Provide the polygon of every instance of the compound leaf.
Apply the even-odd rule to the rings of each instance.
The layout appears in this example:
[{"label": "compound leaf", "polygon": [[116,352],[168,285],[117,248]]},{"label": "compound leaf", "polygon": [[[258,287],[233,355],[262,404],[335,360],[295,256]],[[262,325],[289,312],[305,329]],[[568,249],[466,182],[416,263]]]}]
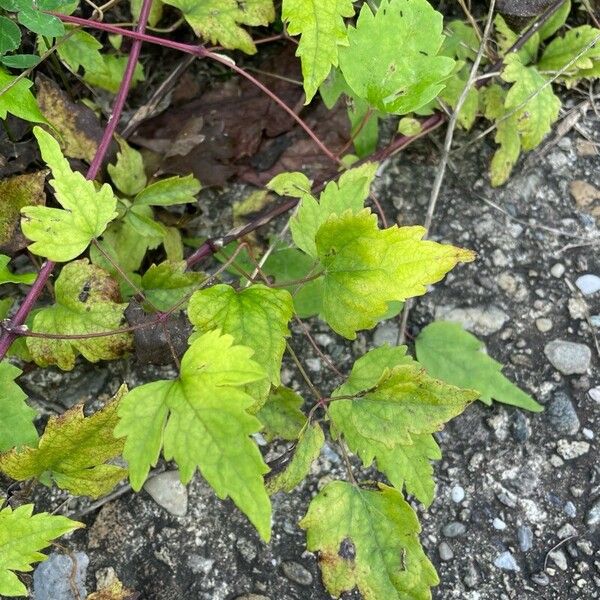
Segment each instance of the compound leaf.
[{"label": "compound leaf", "polygon": [[254,358],[266,371],[269,382],[276,386],[280,383],[281,363],[286,343],[286,336],[289,335],[288,324],[293,314],[293,302],[290,294],[285,290],[275,289],[259,284],[237,291],[229,285],[221,284],[195,292],[190,301],[188,311],[189,320],[200,333],[219,328],[225,333],[232,335],[236,344],[244,345],[254,350]]},{"label": "compound leaf", "polygon": [[431,323],[421,331],[415,342],[418,360],[428,371],[430,375],[454,385],[478,390],[480,394],[479,399],[487,405],[491,405],[492,399],[535,412],[541,412],[544,408],[530,396],[518,388],[501,373],[502,364],[485,354],[483,343],[456,323],[440,321]]},{"label": "compound leaf", "polygon": [[324,272],[323,281],[323,316],[329,325],[338,333],[349,339],[355,339],[357,330],[373,327],[388,310],[388,303],[424,294],[427,286],[438,281],[459,262],[468,262],[474,260],[474,254],[470,251],[421,239],[426,231],[421,227],[393,227],[383,230],[378,229],[376,216],[366,209],[356,214],[348,211],[339,216],[332,214],[317,232],[315,241],[318,256]]},{"label": "compound leaf", "polygon": [[[88,334],[115,330],[122,326],[126,304],[119,302],[120,297],[117,283],[101,268],[88,263],[87,259],[72,262],[64,266],[55,284],[56,303],[50,307],[40,309],[33,318],[32,331],[39,333],[57,334],[61,335]],[[118,358],[130,348],[131,337],[127,332],[114,335],[79,339],[56,339],[27,337],[27,346],[35,362],[41,366],[56,365],[65,371],[74,368],[76,355],[80,352],[88,361],[93,362]]]},{"label": "compound leaf", "polygon": [[36,411],[27,405],[25,401],[27,397],[14,380],[21,374],[21,370],[6,361],[1,361],[0,366],[0,387],[2,391],[0,401],[0,452],[23,445],[35,445],[38,436],[33,421],[36,416]]},{"label": "compound leaf", "polygon": [[336,597],[356,587],[365,598],[392,600],[424,600],[431,598],[430,587],[439,583],[435,569],[425,554],[418,539],[420,527],[416,514],[398,491],[381,484],[379,491],[363,490],[346,482],[337,481],[327,484],[312,501],[307,514],[299,525],[307,531],[307,548],[311,551],[319,551],[323,580],[329,592]]},{"label": "compound leaf", "polygon": [[305,479],[309,472],[312,464],[318,457],[325,441],[324,435],[322,430],[318,423],[314,423],[308,425],[301,433],[290,461],[281,472],[268,479],[266,486],[271,495],[280,491],[290,492]]},{"label": "compound leaf", "polygon": [[318,0],[284,0],[282,7],[282,19],[288,23],[288,34],[301,36],[296,55],[301,58],[304,87],[307,104],[311,101],[321,84],[326,78],[332,67],[338,65],[338,48],[348,44],[344,19],[354,15],[354,8],[352,0],[332,0],[325,2]]},{"label": "compound leaf", "polygon": [[[340,68],[350,88],[361,98],[367,99],[372,106],[386,113],[405,114],[423,106],[435,98],[444,86],[444,81],[450,74],[456,62],[451,57],[438,55],[444,39],[442,34],[443,18],[426,0],[382,0],[375,15],[367,2],[363,5],[356,26],[348,29],[349,46],[339,48]],[[373,40],[377,40],[377,52],[373,52]]]},{"label": "compound leaf", "polygon": [[25,120],[36,123],[45,123],[46,120],[42,114],[30,89],[34,83],[27,79],[20,79],[7,73],[4,69],[0,68],[0,119],[6,119],[8,113]]},{"label": "compound leaf", "polygon": [[93,182],[85,179],[81,173],[72,171],[68,162],[63,156],[58,143],[52,136],[39,127],[35,127],[34,132],[41,150],[42,157],[51,169],[54,178],[50,182],[55,191],[56,197],[63,209],[51,208],[43,206],[26,207],[22,209],[22,229],[24,234],[34,242],[28,248],[34,253],[58,262],[64,262],[74,259],[86,249],[92,240],[102,234],[110,221],[116,217],[116,199],[110,186],[105,184],[97,191]]},{"label": "compound leaf", "polygon": [[47,557],[39,551],[51,545],[53,539],[77,529],[85,525],[62,516],[50,515],[46,513],[33,514],[34,504],[27,504],[14,509],[8,506],[0,510],[0,594],[5,597],[27,596],[28,592],[25,586],[18,578],[14,571],[28,572],[32,570],[32,563],[42,561]]},{"label": "compound leaf", "polygon": [[267,26],[275,17],[275,13],[272,0],[245,0],[241,2],[237,0],[204,0],[200,2],[196,0],[164,0],[164,3],[174,6],[182,11],[184,17],[197,35],[214,44],[218,44],[228,49],[239,49],[249,54],[253,54],[257,51],[251,36],[238,25],[256,26]]},{"label": "compound leaf", "polygon": [[268,470],[256,445],[250,437],[261,429],[260,421],[246,411],[253,403],[253,399],[243,391],[242,386],[266,378],[265,370],[251,358],[251,348],[234,344],[234,338],[214,330],[201,335],[192,343],[182,359],[179,379],[172,381],[162,380],[140,386],[129,392],[122,401],[119,410],[120,421],[114,435],[127,437],[123,454],[129,465],[131,485],[135,491],[141,489],[151,466],[156,464],[163,445],[166,460],[174,459],[178,464],[183,484],[190,481],[197,467],[220,498],[230,497],[255,526],[263,539],[268,540],[270,536],[271,516],[270,500],[264,486],[263,476]]},{"label": "compound leaf", "polygon": [[51,417],[36,447],[24,447],[0,455],[0,471],[14,479],[20,481],[36,478],[48,486],[52,480],[59,487],[77,495],[84,495],[96,498],[111,491],[117,483],[127,475],[127,470],[119,466],[106,463],[119,456],[123,448],[123,440],[114,438],[113,431],[118,421],[117,410],[120,401],[127,390],[123,385],[113,399],[101,410],[88,417],[84,417],[83,404],[78,404],[61,415]]}]

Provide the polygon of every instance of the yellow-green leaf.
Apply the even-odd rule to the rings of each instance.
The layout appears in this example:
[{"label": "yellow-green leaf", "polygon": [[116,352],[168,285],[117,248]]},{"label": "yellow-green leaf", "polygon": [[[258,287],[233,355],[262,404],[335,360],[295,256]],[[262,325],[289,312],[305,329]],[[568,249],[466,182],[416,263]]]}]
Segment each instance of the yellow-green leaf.
[{"label": "yellow-green leaf", "polygon": [[115,164],[109,164],[107,169],[114,184],[122,193],[128,196],[133,196],[145,188],[147,182],[147,178],[145,173],[143,159],[141,153],[130,146],[124,139],[119,136],[117,140],[119,144],[120,150],[117,154],[117,159]]},{"label": "yellow-green leaf", "polygon": [[306,417],[301,409],[304,401],[301,396],[289,388],[283,387],[272,389],[265,403],[256,414],[259,419],[265,428],[262,434],[268,442],[274,439],[293,440],[298,439],[299,434],[306,423]]}]

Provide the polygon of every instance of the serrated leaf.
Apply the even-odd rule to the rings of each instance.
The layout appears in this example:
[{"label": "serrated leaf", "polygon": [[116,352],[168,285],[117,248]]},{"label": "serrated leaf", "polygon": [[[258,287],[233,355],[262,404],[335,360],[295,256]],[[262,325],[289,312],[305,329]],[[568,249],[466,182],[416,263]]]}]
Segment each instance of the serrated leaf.
[{"label": "serrated leaf", "polygon": [[355,215],[348,211],[340,216],[332,215],[318,230],[315,238],[317,253],[324,271],[323,282],[323,315],[328,324],[338,333],[349,339],[355,339],[356,331],[373,327],[388,310],[388,303],[424,294],[427,286],[438,281],[459,262],[468,262],[474,260],[474,254],[470,251],[421,239],[426,231],[421,227],[393,227],[383,230],[378,229],[376,216],[366,209]]},{"label": "serrated leaf", "polygon": [[344,19],[354,16],[354,8],[352,0],[332,0],[325,2],[318,0],[284,0],[282,6],[282,18],[287,24],[288,33],[292,35],[302,35],[295,55],[301,58],[304,88],[307,104],[311,101],[321,84],[327,78],[332,66],[338,66],[338,51],[340,46],[348,45]]},{"label": "serrated leaf", "polygon": [[474,62],[480,44],[478,36],[471,25],[459,20],[455,20],[445,24],[445,32],[448,32],[441,47],[440,54],[463,61],[469,60]]},{"label": "serrated leaf", "polygon": [[19,47],[21,40],[21,33],[19,27],[11,20],[3,16],[0,16],[0,55],[16,49]]},{"label": "serrated leaf", "polygon": [[[458,122],[461,127],[468,131],[473,126],[479,110],[479,92],[472,84],[468,91],[464,102],[458,116]],[[467,76],[463,75],[459,72],[454,77],[447,81],[446,85],[440,94],[439,98],[445,102],[453,109],[455,109],[467,83]]]},{"label": "serrated leaf", "polygon": [[[433,100],[444,87],[444,80],[450,75],[455,63],[453,59],[438,54],[444,39],[442,34],[443,18],[426,0],[382,0],[375,15],[367,3],[363,4],[356,26],[348,29],[349,46],[340,48],[339,55],[340,68],[350,88],[360,97],[368,100],[371,105],[385,113],[405,114],[415,110]],[[373,40],[377,40],[377,52],[373,52]]]},{"label": "serrated leaf", "polygon": [[145,188],[147,182],[147,178],[145,173],[143,159],[141,153],[133,148],[122,138],[118,135],[117,139],[120,150],[117,154],[117,159],[115,164],[109,164],[107,169],[112,180],[116,187],[124,194],[128,196],[133,196]]},{"label": "serrated leaf", "polygon": [[456,323],[440,321],[431,323],[421,331],[415,342],[418,360],[432,376],[457,386],[472,388],[480,392],[479,400],[490,406],[492,399],[535,412],[543,411],[543,407],[512,383],[501,372],[503,365],[485,354],[483,343]]},{"label": "serrated leaf", "polygon": [[[204,274],[198,272],[186,271],[186,261],[177,262],[165,261],[157,265],[153,264],[143,275],[141,281],[141,286],[148,301],[161,311],[166,311],[178,304],[197,287],[205,278]],[[185,310],[187,303],[180,306],[180,310]]]},{"label": "serrated leaf", "polygon": [[265,399],[271,384],[277,386],[280,382],[281,363],[286,343],[286,338],[289,334],[288,324],[293,314],[293,304],[291,296],[286,290],[275,289],[259,284],[237,291],[228,285],[220,284],[194,293],[189,302],[188,316],[197,331],[201,333],[217,328],[234,337],[235,343],[254,349],[254,360],[264,368],[268,377],[250,391],[260,405]]},{"label": "serrated leaf", "polygon": [[25,27],[36,34],[48,37],[57,37],[61,36],[66,32],[63,23],[56,17],[34,9],[31,10],[21,10],[17,15],[18,22]]},{"label": "serrated leaf", "polygon": [[27,54],[13,54],[11,55],[3,56],[0,60],[6,66],[10,68],[19,69],[24,69],[31,68],[39,64],[41,60],[39,56]]},{"label": "serrated leaf", "polygon": [[571,10],[571,0],[565,0],[561,5],[547,21],[543,23],[539,30],[540,39],[543,41],[547,39],[557,32],[566,22]]},{"label": "serrated leaf", "polygon": [[102,44],[91,34],[81,29],[77,28],[68,30],[69,35],[63,39],[56,49],[59,56],[68,66],[73,72],[77,72],[80,66],[87,70],[95,71],[103,69],[103,59],[101,54]]},{"label": "serrated leaf", "polygon": [[8,265],[10,261],[10,257],[0,254],[0,285],[6,283],[13,283],[30,285],[35,281],[36,277],[35,273],[14,274],[9,270]]},{"label": "serrated leaf", "polygon": [[316,259],[317,253],[315,239],[316,232],[331,214],[338,215],[349,209],[353,212],[357,212],[363,208],[378,167],[378,163],[368,162],[358,167],[347,171],[340,177],[339,182],[329,182],[321,194],[318,202],[310,193],[310,186],[306,192],[308,181],[301,173],[291,173],[279,175],[267,185],[276,192],[299,197],[301,201],[297,212],[290,222],[290,227],[295,244],[310,256]]},{"label": "serrated leaf", "polygon": [[269,493],[274,494],[280,491],[290,492],[305,479],[309,472],[312,464],[318,457],[325,441],[324,435],[322,430],[318,423],[314,423],[308,425],[301,433],[290,461],[285,467],[283,471],[268,479],[266,486]]},{"label": "serrated leaf", "polygon": [[197,35],[214,44],[218,44],[228,49],[238,49],[253,55],[257,50],[251,37],[241,26],[267,26],[275,17],[275,13],[272,0],[245,0],[241,3],[237,0],[205,0],[201,2],[194,0],[164,0],[164,3],[175,7],[182,11],[184,17]]},{"label": "serrated leaf", "polygon": [[300,432],[306,424],[306,417],[301,409],[304,401],[301,396],[289,388],[283,387],[277,387],[271,391],[265,403],[256,414],[256,415],[263,425],[265,429],[262,434],[268,442],[278,439],[289,440],[297,440]]},{"label": "serrated leaf", "polygon": [[[579,79],[597,76],[600,60],[600,29],[594,28],[588,25],[585,25],[568,30],[564,36],[558,37],[551,41],[546,48],[537,66],[539,70],[554,73],[562,70],[579,55],[582,55],[557,79],[568,82],[570,86]],[[594,44],[586,50],[586,46]]]},{"label": "serrated leaf", "polygon": [[85,525],[62,516],[50,515],[46,513],[33,514],[34,504],[27,504],[14,509],[8,506],[0,510],[0,595],[11,597],[28,595],[26,587],[18,578],[14,571],[28,572],[33,569],[32,564],[43,560],[47,557],[39,551],[51,545],[54,539]]},{"label": "serrated leaf", "polygon": [[[347,381],[333,392],[329,412],[337,435],[343,434],[350,450],[359,456],[367,468],[376,459],[378,468],[400,492],[405,485],[408,491],[427,506],[433,501],[435,485],[430,460],[441,459],[441,453],[431,433],[446,421],[460,413],[476,395],[470,390],[462,390],[425,376],[423,372],[406,352],[406,347],[384,347],[371,351],[356,362]],[[404,429],[404,421],[411,421],[413,430]],[[389,386],[385,383],[391,378],[396,382]],[[383,383],[385,389],[380,395],[380,387]],[[396,427],[394,419],[403,424]],[[355,398],[342,398],[345,396],[358,396]],[[409,408],[406,402],[415,404]]]},{"label": "serrated leaf", "polygon": [[33,422],[36,416],[36,411],[27,405],[25,401],[27,397],[14,380],[21,374],[21,370],[6,361],[1,361],[0,366],[0,388],[2,392],[2,398],[0,402],[0,452],[23,445],[34,445],[37,440],[37,432]]},{"label": "serrated leaf", "polygon": [[0,119],[6,119],[8,113],[30,122],[37,123],[45,123],[46,120],[40,111],[33,95],[29,90],[33,84],[30,80],[26,79],[17,80],[16,76],[9,75],[4,69],[0,68]]},{"label": "serrated leaf", "polygon": [[[55,305],[40,309],[33,320],[32,328],[33,332],[65,335],[82,334],[111,331],[123,326],[125,304],[119,303],[120,297],[117,283],[101,268],[88,263],[87,259],[72,262],[64,266],[55,284]],[[114,335],[76,339],[56,339],[27,337],[27,346],[35,362],[41,366],[56,365],[65,371],[73,369],[77,355],[81,353],[88,361],[93,362],[118,358],[131,348],[131,336],[127,332]]]},{"label": "serrated leaf", "polygon": [[83,495],[95,498],[106,494],[112,490],[117,483],[127,476],[127,469],[107,462],[120,455],[124,445],[124,440],[113,437],[113,431],[118,421],[117,410],[120,402],[127,390],[123,385],[115,396],[105,407],[88,417],[84,417],[83,404],[78,404],[61,415],[51,417],[37,446],[18,449],[0,455],[0,471],[19,482],[35,478],[45,482],[54,481],[57,486],[76,495]]},{"label": "serrated leaf", "polygon": [[[519,37],[518,33],[513,32],[501,15],[497,14],[494,20],[494,24],[496,32],[496,38],[501,55],[505,55],[505,59],[509,56],[508,51],[517,41]],[[535,32],[526,42],[525,44],[516,54],[524,65],[534,62],[537,55],[540,42],[539,32]]]},{"label": "serrated leaf", "polygon": [[345,482],[337,481],[328,484],[312,501],[307,514],[299,524],[307,533],[307,547],[311,552],[319,551],[323,580],[328,591],[336,597],[357,587],[364,598],[376,600],[426,600],[431,598],[430,587],[439,583],[435,569],[425,554],[419,541],[420,526],[416,515],[411,507],[396,490],[381,485],[378,491],[363,490]]},{"label": "serrated leaf", "polygon": [[[112,93],[117,93],[122,80],[127,63],[127,56],[120,56],[109,54],[101,54],[102,63],[92,69],[91,65],[85,69],[84,80],[90,85],[104,89]],[[138,83],[145,80],[144,70],[142,64],[138,62],[135,68],[131,88],[135,87]]]},{"label": "serrated leaf", "polygon": [[215,330],[205,333],[192,343],[182,359],[179,379],[172,381],[158,381],[135,388],[122,401],[119,410],[120,421],[114,435],[126,437],[124,456],[129,464],[131,485],[136,490],[141,489],[151,466],[156,464],[163,444],[165,459],[177,461],[183,484],[190,481],[197,467],[220,498],[230,497],[255,526],[263,539],[269,540],[271,512],[270,501],[264,487],[263,476],[268,470],[256,445],[249,436],[261,429],[260,421],[246,412],[254,400],[240,388],[245,385],[261,380],[266,376],[264,369],[251,358],[252,349],[234,344],[234,338]]},{"label": "serrated leaf", "polygon": [[336,430],[344,434],[346,440],[351,444],[356,440],[376,440],[392,449],[397,444],[411,444],[413,435],[432,433],[441,429],[444,423],[461,413],[478,395],[476,391],[461,389],[432,378],[417,364],[401,364],[384,372],[376,387],[352,397],[332,400],[329,407],[329,413]]},{"label": "serrated leaf", "polygon": [[162,179],[153,183],[138,193],[135,198],[134,204],[138,206],[167,206],[195,202],[196,196],[202,188],[200,182],[191,175],[183,177],[178,176]]},{"label": "serrated leaf", "polygon": [[109,185],[105,184],[97,191],[93,182],[85,179],[81,173],[72,171],[68,162],[63,156],[58,143],[52,136],[40,128],[35,126],[34,131],[44,160],[52,170],[53,178],[50,182],[55,191],[56,199],[64,209],[51,208],[39,206],[26,207],[21,210],[23,217],[21,225],[24,234],[34,242],[28,247],[32,252],[58,262],[64,262],[74,259],[84,251],[93,239],[101,235],[110,221],[116,217],[116,199]]}]

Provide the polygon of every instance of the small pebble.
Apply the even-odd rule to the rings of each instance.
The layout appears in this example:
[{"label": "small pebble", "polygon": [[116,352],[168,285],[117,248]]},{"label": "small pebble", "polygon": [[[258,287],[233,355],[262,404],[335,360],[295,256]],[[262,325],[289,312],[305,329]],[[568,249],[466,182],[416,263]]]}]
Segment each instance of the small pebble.
[{"label": "small pebble", "polygon": [[583,436],[587,439],[591,440],[594,439],[594,432],[591,430],[587,428],[583,428],[582,431]]},{"label": "small pebble", "polygon": [[550,270],[551,275],[556,278],[560,278],[565,272],[565,266],[561,263],[555,263]]},{"label": "small pebble", "polygon": [[567,560],[566,556],[562,550],[558,549],[551,552],[547,555],[556,565],[560,570],[565,571],[567,570],[568,566]]},{"label": "small pebble", "polygon": [[494,565],[498,568],[508,571],[520,571],[520,568],[517,563],[513,555],[509,551],[505,551],[496,557],[494,561]]},{"label": "small pebble", "polygon": [[441,561],[448,561],[453,560],[454,554],[451,548],[447,542],[441,542],[438,547],[438,551]]},{"label": "small pebble", "polygon": [[552,398],[548,405],[546,413],[546,417],[549,421],[551,426],[560,434],[573,435],[580,429],[580,422],[574,406],[570,398],[564,392],[558,392]]},{"label": "small pebble", "polygon": [[544,346],[544,353],[552,365],[564,375],[581,374],[586,373],[590,365],[592,355],[590,349],[587,345],[558,339],[555,339]]},{"label": "small pebble", "polygon": [[187,487],[181,483],[179,471],[175,470],[162,473],[150,479],[144,484],[144,489],[153,499],[158,504],[174,516],[185,516],[188,508],[188,494]]},{"label": "small pebble", "polygon": [[462,523],[455,521],[447,524],[443,527],[442,532],[445,537],[452,538],[457,537],[463,535],[466,531],[466,526]]},{"label": "small pebble", "polygon": [[533,544],[533,533],[531,529],[527,526],[520,526],[517,530],[517,537],[519,545],[521,551],[526,552],[532,548]]},{"label": "small pebble", "polygon": [[576,507],[575,506],[573,502],[569,501],[567,501],[564,506],[563,509],[564,513],[571,518],[575,518],[577,513]]},{"label": "small pebble", "polygon": [[298,563],[293,561],[287,561],[282,563],[282,569],[286,577],[290,580],[304,586],[310,586],[313,582],[313,576],[305,567]]},{"label": "small pebble", "polygon": [[451,491],[451,498],[453,502],[458,503],[462,502],[465,497],[465,490],[459,485],[454,485]]},{"label": "small pebble", "polygon": [[551,319],[547,318],[539,318],[535,321],[537,329],[541,332],[545,333],[551,330],[553,326],[553,323]]},{"label": "small pebble", "polygon": [[591,295],[599,291],[600,291],[600,277],[593,274],[586,274],[581,276],[575,281],[575,285],[579,288],[583,295]]},{"label": "small pebble", "polygon": [[589,396],[596,402],[600,403],[600,387],[593,387],[595,388],[591,388],[588,392]]},{"label": "small pebble", "polygon": [[586,524],[589,526],[594,527],[600,524],[600,498],[598,498],[588,512],[586,516]]},{"label": "small pebble", "polygon": [[87,597],[86,582],[86,573],[89,562],[88,556],[82,552],[74,552],[75,566],[71,557],[65,554],[51,553],[48,559],[38,565],[33,574],[33,587],[36,600],[73,600]]},{"label": "small pebble", "polygon": [[557,453],[565,460],[572,460],[581,456],[589,452],[590,446],[589,442],[577,441],[572,441],[570,442],[564,439],[560,439],[557,444]]},{"label": "small pebble", "polygon": [[494,518],[492,523],[494,528],[501,531],[506,529],[506,524],[502,519],[498,518]]},{"label": "small pebble", "polygon": [[577,535],[577,530],[569,523],[564,524],[557,532],[558,537],[562,540],[567,538],[572,537]]},{"label": "small pebble", "polygon": [[532,581],[538,585],[543,586],[548,586],[550,582],[548,575],[546,573],[540,572],[541,573],[536,573],[531,576]]}]

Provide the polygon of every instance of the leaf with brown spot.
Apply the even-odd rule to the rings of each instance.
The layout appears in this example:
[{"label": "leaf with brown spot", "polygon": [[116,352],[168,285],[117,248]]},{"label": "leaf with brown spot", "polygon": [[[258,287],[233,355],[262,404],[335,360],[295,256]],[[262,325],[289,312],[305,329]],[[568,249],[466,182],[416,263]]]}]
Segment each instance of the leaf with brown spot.
[{"label": "leaf with brown spot", "polygon": [[44,182],[48,171],[44,170],[37,172],[13,176],[0,181],[0,252],[12,256],[27,246],[29,242],[24,236],[20,227],[21,216],[20,212],[22,207],[36,205],[45,205],[46,199],[44,191]]},{"label": "leaf with brown spot", "polygon": [[60,136],[60,145],[65,156],[81,159],[91,162],[96,152],[97,147],[102,136],[103,130],[94,112],[86,106],[71,101],[55,82],[39,73],[36,78],[37,100],[42,113]]}]

